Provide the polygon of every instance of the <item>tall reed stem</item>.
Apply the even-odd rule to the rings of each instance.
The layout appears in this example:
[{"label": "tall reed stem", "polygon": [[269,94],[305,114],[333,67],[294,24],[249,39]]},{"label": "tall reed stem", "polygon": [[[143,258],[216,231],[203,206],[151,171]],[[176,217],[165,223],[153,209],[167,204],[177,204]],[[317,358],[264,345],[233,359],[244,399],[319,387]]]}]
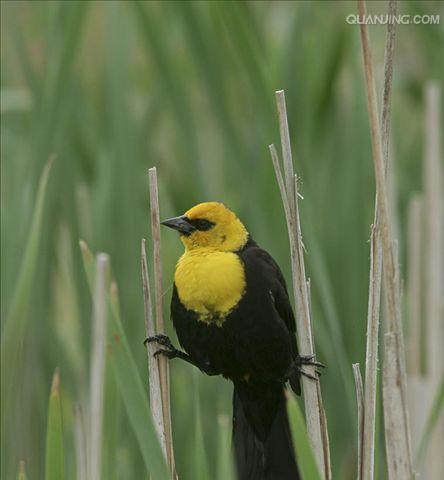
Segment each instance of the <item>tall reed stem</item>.
[{"label": "tall reed stem", "polygon": [[105,364],[105,347],[107,312],[106,289],[106,281],[109,265],[109,258],[107,254],[99,253],[96,260],[96,273],[93,303],[94,307],[93,316],[92,348],[91,361],[90,394],[90,416],[89,420],[90,424],[89,449],[90,452],[88,460],[90,480],[101,480],[102,436],[103,411]]},{"label": "tall reed stem", "polygon": [[[378,210],[384,283],[384,290],[387,308],[386,345],[384,363],[384,391],[384,410],[387,460],[390,480],[412,478],[412,468],[409,425],[406,391],[406,379],[405,356],[400,307],[400,291],[398,267],[389,215],[387,187],[386,182],[385,153],[382,138],[379,121],[375,83],[372,60],[372,56],[367,25],[362,21],[360,25],[362,50],[368,108],[377,192],[377,210]],[[362,19],[366,14],[366,5],[364,0],[358,0],[359,15]],[[402,438],[404,442],[394,445],[393,438]],[[392,398],[399,399],[400,403],[396,405]]]},{"label": "tall reed stem", "polygon": [[[157,334],[164,334],[165,330],[163,314],[162,296],[163,298],[162,283],[161,244],[159,204],[158,193],[157,172],[156,167],[149,168],[149,182],[150,202],[151,224],[153,247],[154,279],[155,293],[156,329]],[[169,368],[167,360],[162,354],[158,361],[159,368],[160,382],[162,399],[163,419],[165,435],[167,460],[173,477],[175,476],[175,465],[173,449],[170,404],[169,379]]]},{"label": "tall reed stem", "polygon": [[[149,378],[150,407],[156,432],[165,458],[167,460],[167,451],[165,433],[165,428],[163,415],[162,398],[159,370],[159,357],[153,357],[157,348],[154,343],[146,343]],[[146,256],[145,239],[142,239],[141,248],[141,261],[142,279],[144,302],[146,335],[149,337],[154,336],[156,333],[152,311],[152,306],[150,290],[150,285],[147,260]]]},{"label": "tall reed stem", "polygon": [[[356,399],[357,403],[358,425],[358,467],[362,465],[362,451],[363,443],[364,409],[364,392],[362,379],[359,362],[352,365],[355,383]],[[357,480],[362,480],[363,476],[362,468],[358,468]]]},{"label": "tall reed stem", "polygon": [[[425,256],[425,301],[426,339],[427,350],[426,355],[426,370],[429,387],[429,396],[432,402],[436,398],[444,373],[444,359],[442,341],[444,337],[444,304],[443,300],[444,284],[443,266],[444,262],[444,211],[443,174],[441,144],[442,121],[441,116],[441,88],[435,83],[430,81],[425,90],[426,102],[425,141],[424,170],[425,210],[425,239],[426,243]],[[444,471],[444,461],[441,452],[444,440],[444,420],[441,415],[438,426],[431,438],[427,460],[429,478],[438,478],[442,476]]]},{"label": "tall reed stem", "polygon": [[[376,414],[378,348],[379,325],[380,319],[380,306],[382,275],[382,243],[380,231],[380,215],[378,205],[378,194],[376,194],[375,203],[374,222],[372,228],[370,243],[370,268],[367,328],[366,360],[364,394],[362,439],[362,449],[361,462],[358,466],[362,480],[374,480],[374,462]],[[384,73],[384,82],[382,100],[381,136],[385,172],[387,174],[389,158],[391,107],[391,98],[393,71],[395,34],[395,23],[388,23],[385,52]],[[395,16],[397,12],[397,0],[389,0],[388,15]]]},{"label": "tall reed stem", "polygon": [[[276,91],[276,98],[279,121],[284,172],[283,177],[277,152],[273,144],[269,146],[275,172],[283,203],[289,238],[291,258],[293,287],[296,311],[297,333],[300,355],[314,355],[314,345],[310,312],[310,306],[303,254],[303,248],[298,203],[297,180],[294,173],[284,91]],[[323,479],[327,480],[331,478],[330,460],[326,419],[322,403],[321,392],[316,383],[302,375],[302,381],[308,434],[313,448],[318,467]],[[314,367],[310,366],[306,369],[310,375],[316,375]]]}]

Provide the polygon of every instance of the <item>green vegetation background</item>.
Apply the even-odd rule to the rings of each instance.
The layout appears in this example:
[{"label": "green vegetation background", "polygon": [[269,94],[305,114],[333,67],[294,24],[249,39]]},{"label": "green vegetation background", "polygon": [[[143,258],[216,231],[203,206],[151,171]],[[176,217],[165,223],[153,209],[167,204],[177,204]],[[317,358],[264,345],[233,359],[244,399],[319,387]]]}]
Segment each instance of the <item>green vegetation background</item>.
[{"label": "green vegetation background", "polygon": [[[87,398],[92,305],[77,240],[86,239],[92,250],[109,252],[119,289],[122,322],[143,380],[147,375],[139,259],[140,239],[149,235],[147,168],[158,166],[161,214],[166,217],[181,213],[196,203],[207,200],[223,200],[240,215],[257,241],[274,255],[289,279],[289,258],[285,222],[267,145],[279,142],[273,91],[285,88],[296,169],[301,178],[303,232],[311,289],[318,358],[329,366],[322,377],[322,389],[329,422],[334,478],[355,478],[356,415],[351,362],[364,362],[369,258],[369,236],[374,204],[374,183],[357,26],[347,25],[345,17],[356,12],[356,2],[8,2],[1,3],[1,158],[1,302],[2,330],[8,317],[30,229],[39,177],[51,153],[58,155],[50,174],[35,274],[20,317],[21,328],[12,356],[2,355],[2,367],[13,379],[7,410],[2,411],[2,479],[15,478],[20,458],[25,460],[29,479],[43,478],[48,398],[54,368],[60,367],[67,479],[75,478],[72,405]],[[423,149],[423,86],[430,79],[442,79],[443,26],[399,26],[394,83],[392,140],[401,261],[404,269],[405,207],[412,193],[421,187],[421,160]],[[182,479],[226,478],[225,458],[231,411],[231,387],[225,380],[194,374],[188,365],[171,363],[173,423],[177,467]],[[107,375],[103,479],[147,478],[141,454],[110,369]],[[173,232],[163,232],[165,307],[167,313],[172,274],[181,246]],[[400,2],[401,14],[442,14],[441,2]],[[382,73],[385,27],[375,25],[371,30],[379,81]],[[370,2],[371,13],[386,13],[386,2]]]}]

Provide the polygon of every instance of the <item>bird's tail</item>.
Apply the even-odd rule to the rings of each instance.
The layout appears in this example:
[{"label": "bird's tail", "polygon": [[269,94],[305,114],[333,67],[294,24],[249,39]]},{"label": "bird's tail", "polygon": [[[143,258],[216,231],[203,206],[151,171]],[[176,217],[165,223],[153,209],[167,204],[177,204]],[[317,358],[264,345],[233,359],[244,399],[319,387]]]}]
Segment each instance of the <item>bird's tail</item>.
[{"label": "bird's tail", "polygon": [[260,384],[251,382],[235,384],[233,398],[233,443],[239,480],[299,480],[300,477],[295,457],[288,420],[283,385],[279,384]]}]

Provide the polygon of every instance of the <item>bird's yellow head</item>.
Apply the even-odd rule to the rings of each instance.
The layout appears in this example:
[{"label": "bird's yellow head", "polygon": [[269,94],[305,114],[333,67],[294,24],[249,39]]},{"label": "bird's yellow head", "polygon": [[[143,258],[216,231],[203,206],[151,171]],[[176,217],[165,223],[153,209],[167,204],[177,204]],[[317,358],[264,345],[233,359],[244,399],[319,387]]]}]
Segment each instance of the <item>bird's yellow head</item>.
[{"label": "bird's yellow head", "polygon": [[245,227],[235,214],[223,204],[218,202],[201,203],[188,210],[184,215],[166,220],[160,223],[166,226],[179,231],[181,240],[187,250],[191,250],[201,248],[205,248],[223,251],[234,251],[238,250],[244,246],[248,239],[248,233]]}]

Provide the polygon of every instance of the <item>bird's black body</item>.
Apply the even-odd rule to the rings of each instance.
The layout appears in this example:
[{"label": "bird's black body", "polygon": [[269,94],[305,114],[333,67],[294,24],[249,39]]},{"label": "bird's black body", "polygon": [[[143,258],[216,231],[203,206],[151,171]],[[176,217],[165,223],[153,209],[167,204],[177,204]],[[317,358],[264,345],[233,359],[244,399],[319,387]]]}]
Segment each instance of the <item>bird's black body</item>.
[{"label": "bird's black body", "polygon": [[289,379],[294,392],[300,394],[299,372],[293,366],[298,357],[295,335],[295,322],[284,278],[278,266],[271,256],[251,239],[237,253],[244,267],[246,288],[240,301],[222,322],[215,323],[199,321],[198,314],[185,308],[180,301],[176,287],[174,287],[171,306],[171,316],[180,343],[194,363],[208,374],[220,374],[234,382],[233,413],[234,420],[233,438],[240,480],[271,480],[298,479],[299,475],[294,456],[285,407],[284,384]]},{"label": "bird's black body", "polygon": [[[197,313],[187,310],[181,303],[174,285],[171,307],[171,316],[180,343],[189,355],[200,364],[207,365],[214,374],[220,374],[236,382],[247,379],[266,381],[283,381],[288,375],[292,362],[297,356],[295,336],[295,322],[284,279],[280,270],[273,258],[250,238],[246,245],[237,252],[244,265],[246,281],[246,289],[241,300],[221,324],[199,321]],[[295,387],[299,394],[298,382],[295,377]]]}]

